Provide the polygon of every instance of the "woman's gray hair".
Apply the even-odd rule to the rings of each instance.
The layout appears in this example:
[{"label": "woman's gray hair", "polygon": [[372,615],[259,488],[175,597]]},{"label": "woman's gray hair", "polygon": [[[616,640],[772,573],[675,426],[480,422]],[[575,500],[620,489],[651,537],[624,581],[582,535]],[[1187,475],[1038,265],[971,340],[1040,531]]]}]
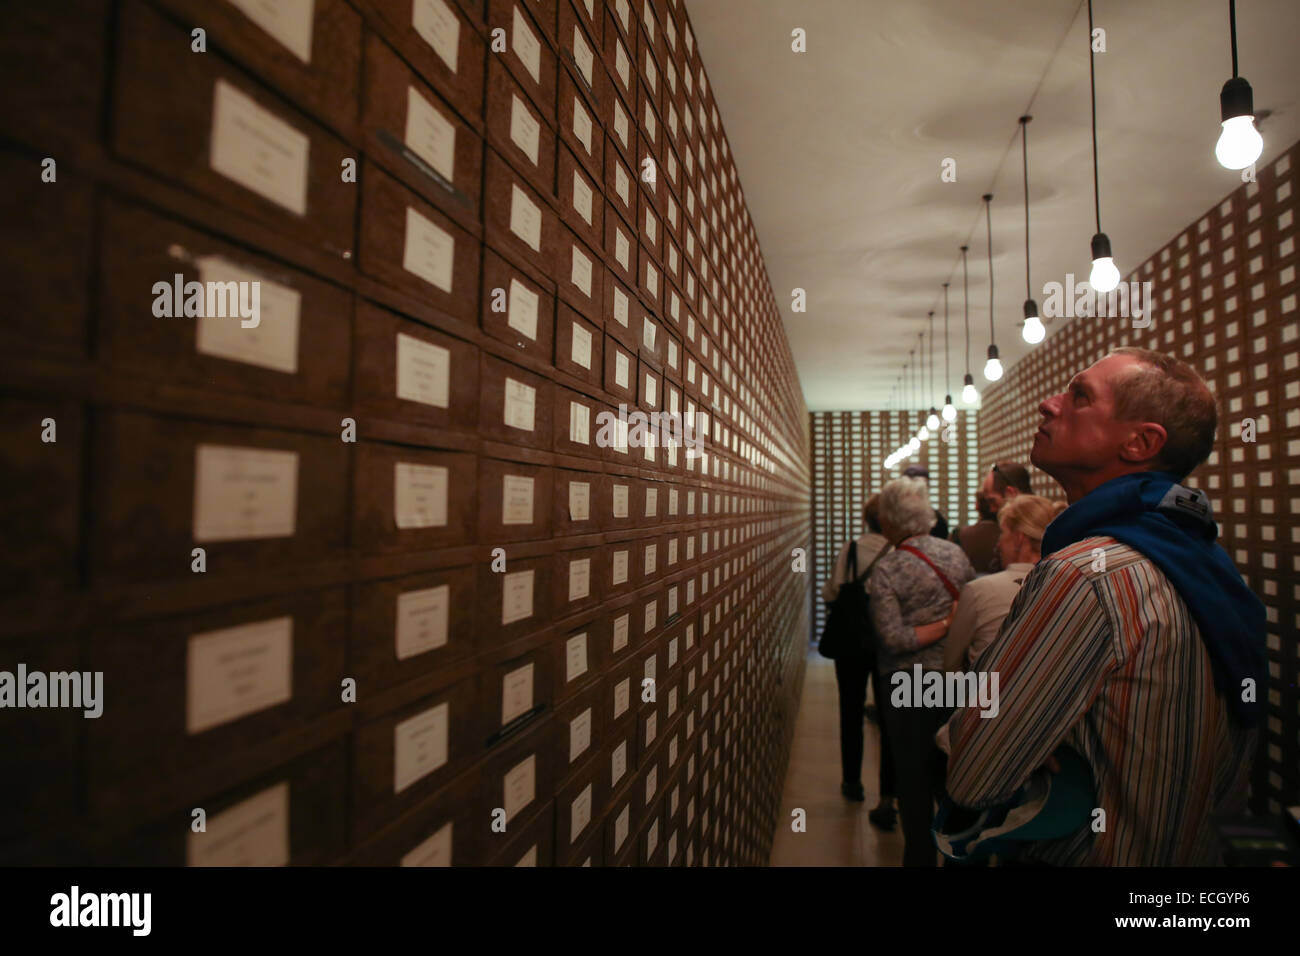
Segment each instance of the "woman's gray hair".
[{"label": "woman's gray hair", "polygon": [[927,534],[935,523],[936,516],[928,501],[928,485],[923,479],[902,477],[888,482],[880,493],[880,516],[882,524],[887,523],[899,532],[914,535]]}]

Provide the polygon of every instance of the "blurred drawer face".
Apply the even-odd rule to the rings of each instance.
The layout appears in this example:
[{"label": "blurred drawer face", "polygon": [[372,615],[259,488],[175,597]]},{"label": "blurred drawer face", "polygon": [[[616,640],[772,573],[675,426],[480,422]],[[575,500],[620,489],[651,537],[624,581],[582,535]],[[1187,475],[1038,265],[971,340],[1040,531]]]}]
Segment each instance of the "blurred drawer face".
[{"label": "blurred drawer face", "polygon": [[[352,296],[345,290],[138,207],[108,199],[103,206],[99,348],[108,361],[134,374],[186,383],[201,383],[205,389],[270,397],[286,401],[336,406],[346,401],[350,357]],[[151,300],[140,292],[151,288]]]},{"label": "blurred drawer face", "polygon": [[[499,54],[547,122],[553,123],[556,112],[556,86],[557,60],[552,46],[555,27],[555,0],[488,0],[488,34],[497,29],[505,30],[506,50]],[[549,26],[540,31],[535,15],[549,20]]]},{"label": "blurred drawer face", "polygon": [[493,148],[543,196],[554,195],[556,161],[555,113],[546,116],[516,79],[500,55],[492,54],[488,66],[487,116],[487,136]]},{"label": "blurred drawer face", "polygon": [[251,746],[303,728],[340,705],[339,678],[344,673],[348,602],[342,589],[297,594],[234,605],[203,613],[104,628],[93,635],[86,658],[88,671],[102,671],[112,684],[104,688],[114,701],[88,729],[92,799],[102,808],[112,808],[146,780],[180,782],[211,765],[236,764]]},{"label": "blurred drawer face", "polygon": [[465,118],[476,118],[482,115],[484,78],[485,41],[466,15],[447,0],[357,0],[357,8],[374,16],[381,30],[421,76]]},{"label": "blurred drawer face", "polygon": [[539,630],[549,622],[553,603],[553,553],[523,559],[511,556],[508,548],[502,548],[506,555],[495,554],[491,563],[479,567],[479,593],[480,597],[479,624],[485,639],[480,645],[480,652],[490,652],[509,643],[517,638]]},{"label": "blurred drawer face", "polygon": [[195,801],[205,811],[205,832],[193,832],[193,809],[188,806],[167,816],[163,821],[131,832],[102,851],[97,862],[105,866],[201,866],[224,867],[303,865],[329,865],[346,849],[347,756],[345,744],[340,741],[290,762],[246,784]]},{"label": "blurred drawer face", "polygon": [[393,421],[474,432],[477,426],[479,383],[478,347],[358,299],[356,303],[357,325],[354,386],[359,413]]},{"label": "blurred drawer face", "polygon": [[605,518],[607,510],[602,507],[601,502],[608,500],[611,477],[600,473],[557,469],[555,473],[553,508],[553,529],[556,536],[589,534],[604,530],[609,525]]},{"label": "blurred drawer face", "polygon": [[482,305],[482,327],[487,334],[516,348],[522,353],[550,363],[552,356],[556,309],[555,296],[490,248],[485,248]]},{"label": "blurred drawer face", "polygon": [[476,678],[470,678],[389,715],[361,726],[353,734],[353,824],[356,837],[367,836],[411,809],[444,785],[482,751],[482,706],[478,700]]},{"label": "blurred drawer face", "polygon": [[586,850],[585,843],[592,833],[600,830],[604,820],[599,814],[608,798],[603,765],[599,754],[587,759],[557,791],[555,803],[555,834],[558,860],[563,861],[572,860]]},{"label": "blurred drawer face", "polygon": [[493,841],[509,841],[495,855],[488,858],[485,865],[504,867],[549,867],[554,865],[554,806],[553,801],[540,806],[518,830],[499,834],[489,831],[487,838],[488,851],[501,844]]},{"label": "blurred drawer face", "polygon": [[357,587],[351,637],[351,660],[358,673],[358,685],[381,690],[447,667],[477,653],[477,575],[471,566],[419,573],[386,580],[364,582]]},{"label": "blurred drawer face", "polygon": [[485,437],[513,444],[549,451],[552,442],[553,386],[547,379],[484,353],[482,357],[479,433]]},{"label": "blurred drawer face", "polygon": [[381,157],[386,168],[442,211],[467,226],[478,221],[483,157],[482,138],[430,87],[419,79],[382,39],[372,34],[367,36],[363,123],[365,142],[372,156]]},{"label": "blurred drawer face", "polygon": [[355,514],[355,542],[365,554],[406,552],[467,544],[473,541],[476,499],[476,463],[472,454],[434,451],[368,442],[357,443]]},{"label": "blurred drawer face", "polygon": [[[558,280],[558,294],[577,311],[594,320],[599,317],[600,304],[603,297],[603,284],[607,271],[597,250],[600,246],[590,247],[582,236],[560,223],[557,232],[557,242],[554,265],[554,273]],[[593,205],[599,205],[599,198],[593,200]]]},{"label": "blurred drawer face", "polygon": [[627,786],[611,800],[610,808],[605,819],[605,835],[604,854],[607,861],[619,861],[630,851],[634,859],[636,851],[634,809],[635,799],[632,786]]},{"label": "blurred drawer face", "polygon": [[341,182],[340,171],[352,150],[321,126],[249,80],[214,52],[198,56],[191,53],[189,33],[141,3],[132,1],[123,6],[118,38],[113,149],[118,155],[168,179],[174,179],[301,242],[341,257],[351,252],[356,208],[355,184]]},{"label": "blurred drawer face", "polygon": [[[6,547],[0,560],[0,594],[26,594],[76,585],[80,534],[79,509],[83,412],[79,404],[66,400],[0,392],[0,474],[4,475],[5,491],[0,508],[0,524],[8,541],[22,543],[21,547]],[[57,440],[43,441],[43,435]]]},{"label": "blurred drawer face", "polygon": [[99,463],[94,512],[97,518],[93,561],[96,574],[108,580],[166,578],[190,575],[191,548],[205,548],[207,573],[267,571],[315,562],[341,551],[346,543],[348,445],[333,437],[266,429],[250,429],[116,411],[105,414],[97,435],[95,459]]},{"label": "blurred drawer face", "polygon": [[634,660],[629,658],[609,668],[605,673],[602,693],[603,697],[604,720],[609,733],[619,733],[625,725],[631,725],[633,736],[633,752],[635,752],[635,725],[631,722],[639,700],[638,687],[633,685],[639,681],[639,675],[634,673]]},{"label": "blurred drawer face", "polygon": [[[603,376],[603,348],[604,338],[599,324],[581,315],[566,303],[558,303],[555,343],[555,365],[559,370],[594,385],[600,384]],[[603,268],[598,262],[596,268]]]},{"label": "blurred drawer face", "polygon": [[495,545],[518,541],[545,539],[551,536],[551,512],[553,472],[550,468],[487,458],[479,458],[478,485],[480,493],[478,542]]},{"label": "blurred drawer face", "polygon": [[564,617],[598,606],[604,596],[606,588],[604,573],[606,562],[602,560],[603,548],[593,547],[556,552],[554,578],[556,584],[555,603],[556,615]]},{"label": "blurred drawer face", "polygon": [[363,170],[363,204],[359,266],[362,272],[374,279],[420,299],[423,303],[462,321],[473,322],[478,314],[477,296],[481,246],[472,234],[372,164]]},{"label": "blurred drawer face", "polygon": [[345,128],[356,121],[361,52],[361,17],[343,0],[322,0],[307,4],[273,4],[202,0],[163,0],[163,4],[179,13],[189,25],[201,25],[206,31],[209,43],[287,95],[329,125]]},{"label": "blurred drawer face", "polygon": [[353,864],[367,866],[436,867],[479,865],[482,861],[483,828],[475,800],[479,782],[474,774],[468,772],[356,850],[350,860]]},{"label": "blurred drawer face", "polygon": [[479,770],[482,787],[479,799],[480,810],[487,818],[487,851],[490,857],[494,852],[493,844],[501,845],[512,838],[512,832],[532,818],[544,801],[549,800],[556,790],[552,756],[554,725],[548,715],[534,725],[490,750]]}]

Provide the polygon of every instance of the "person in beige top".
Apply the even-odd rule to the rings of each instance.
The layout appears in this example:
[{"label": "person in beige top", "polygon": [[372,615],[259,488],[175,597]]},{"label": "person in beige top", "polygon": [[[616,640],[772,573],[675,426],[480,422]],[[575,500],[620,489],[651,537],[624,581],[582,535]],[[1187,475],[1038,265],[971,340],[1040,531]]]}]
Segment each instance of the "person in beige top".
[{"label": "person in beige top", "polygon": [[945,646],[943,669],[948,672],[965,670],[976,662],[983,651],[994,640],[1026,576],[1040,558],[1041,540],[1047,526],[1065,507],[1064,503],[1051,501],[1040,496],[1021,494],[1006,500],[997,514],[1000,531],[997,548],[1003,570],[971,581],[962,590],[950,624]]}]

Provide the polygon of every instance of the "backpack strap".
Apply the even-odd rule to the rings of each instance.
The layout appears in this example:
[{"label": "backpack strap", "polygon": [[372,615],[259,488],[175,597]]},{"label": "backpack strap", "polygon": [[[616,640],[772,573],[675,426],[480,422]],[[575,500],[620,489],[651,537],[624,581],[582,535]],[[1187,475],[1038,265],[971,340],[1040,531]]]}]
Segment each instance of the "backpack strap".
[{"label": "backpack strap", "polygon": [[937,565],[926,555],[918,549],[910,545],[900,544],[898,550],[903,550],[915,555],[923,560],[934,571],[946,588],[953,600],[957,600],[959,596],[959,591],[951,581]]}]

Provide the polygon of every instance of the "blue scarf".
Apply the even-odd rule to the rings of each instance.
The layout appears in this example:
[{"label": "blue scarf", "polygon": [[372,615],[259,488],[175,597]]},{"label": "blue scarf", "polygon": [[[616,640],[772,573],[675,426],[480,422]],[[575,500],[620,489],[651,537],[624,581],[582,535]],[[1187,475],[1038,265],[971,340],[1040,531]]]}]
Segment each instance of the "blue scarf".
[{"label": "blue scarf", "polygon": [[[1110,536],[1138,551],[1162,571],[1189,608],[1210,657],[1216,687],[1226,701],[1230,714],[1247,727],[1258,724],[1263,710],[1258,698],[1266,692],[1265,608],[1249,589],[1224,549],[1216,543],[1218,532],[1205,493],[1179,485],[1171,475],[1160,471],[1127,474],[1106,482],[1066,509],[1047,528],[1041,544],[1044,557],[1090,536]],[[1256,701],[1242,701],[1243,679],[1254,679]]]}]

